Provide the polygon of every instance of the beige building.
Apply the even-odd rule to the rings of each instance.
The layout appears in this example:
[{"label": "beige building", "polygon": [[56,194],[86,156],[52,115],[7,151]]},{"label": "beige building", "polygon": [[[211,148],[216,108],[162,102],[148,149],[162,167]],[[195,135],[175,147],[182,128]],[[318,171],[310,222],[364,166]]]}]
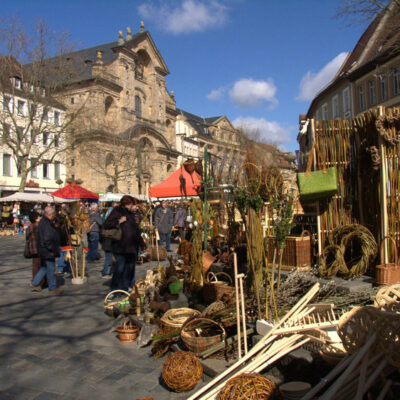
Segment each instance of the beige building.
[{"label": "beige building", "polygon": [[76,140],[76,145],[69,156],[68,175],[74,179],[82,179],[85,187],[100,192],[117,190],[121,192],[140,193],[147,193],[149,186],[162,182],[176,166],[178,154],[175,138],[175,120],[177,115],[173,93],[168,93],[165,77],[170,73],[149,33],[145,30],[142,22],[139,33],[132,35],[129,28],[125,37],[120,32],[118,41],[97,46],[64,55],[63,60],[66,65],[70,65],[74,78],[69,81],[67,88],[61,92],[58,99],[72,112],[82,109],[72,129],[72,134]]}]

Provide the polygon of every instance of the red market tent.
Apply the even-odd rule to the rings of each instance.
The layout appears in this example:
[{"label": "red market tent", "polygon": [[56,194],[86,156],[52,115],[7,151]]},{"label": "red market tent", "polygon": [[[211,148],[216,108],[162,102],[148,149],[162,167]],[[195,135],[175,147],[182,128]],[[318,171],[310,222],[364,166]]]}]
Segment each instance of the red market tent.
[{"label": "red market tent", "polygon": [[185,178],[186,194],[188,196],[196,196],[197,194],[196,188],[197,188],[201,185],[200,180],[200,175],[195,172],[191,175],[183,168],[178,168],[172,175],[162,182],[160,184],[150,187],[150,197],[164,198],[165,197],[174,197],[185,196],[185,192],[181,188],[181,181],[180,177],[182,173],[184,180]]},{"label": "red market tent", "polygon": [[67,199],[99,199],[99,195],[86,189],[75,183],[72,183],[58,190],[51,193],[51,195],[62,198]]}]

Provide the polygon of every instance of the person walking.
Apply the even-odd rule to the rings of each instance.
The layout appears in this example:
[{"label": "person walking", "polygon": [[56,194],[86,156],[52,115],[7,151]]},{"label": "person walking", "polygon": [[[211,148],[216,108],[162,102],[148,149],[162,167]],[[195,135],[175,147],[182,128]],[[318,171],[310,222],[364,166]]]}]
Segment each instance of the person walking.
[{"label": "person walking", "polygon": [[134,212],[135,206],[138,201],[130,195],[124,195],[120,201],[120,205],[113,209],[103,226],[105,230],[120,228],[122,234],[121,239],[112,243],[112,250],[116,263],[111,282],[111,290],[122,289],[128,291],[132,281],[134,281],[137,256],[139,250],[146,248],[141,235],[140,229],[136,222]]},{"label": "person walking", "polygon": [[66,221],[69,217],[69,214],[67,206],[65,203],[62,203],[59,211],[55,219],[55,226],[58,228],[60,237],[60,246],[59,253],[60,251],[60,256],[57,261],[57,275],[63,275],[68,272],[70,272],[70,265],[69,261],[65,260],[67,252],[62,250],[62,247],[69,245],[68,240],[69,242],[68,233],[68,225]]},{"label": "person walking", "polygon": [[156,210],[155,217],[155,226],[159,234],[160,238],[158,245],[162,245],[164,241],[167,252],[171,252],[170,246],[171,232],[174,222],[172,210],[168,207],[166,201],[161,201],[161,207]]},{"label": "person walking", "polygon": [[102,224],[102,220],[99,212],[99,208],[97,203],[93,203],[91,204],[89,217],[90,231],[88,235],[88,244],[89,250],[86,259],[90,262],[94,262],[100,259],[100,256],[98,250],[98,245],[100,237],[100,231]]},{"label": "person walking", "polygon": [[[103,238],[100,232],[100,240],[102,248],[105,253],[103,268],[102,273],[102,278],[107,279],[111,278],[112,264],[113,261],[112,256],[113,258],[112,251],[112,239],[104,237]],[[113,202],[112,205],[107,210],[103,217],[103,225],[106,220],[113,210],[114,208],[118,206],[118,202]]]},{"label": "person walking", "polygon": [[63,289],[57,288],[57,283],[55,275],[55,258],[59,256],[59,234],[53,222],[56,212],[51,206],[47,206],[44,211],[44,214],[38,225],[37,244],[38,242],[38,254],[41,259],[41,266],[31,282],[31,286],[34,291],[41,291],[39,284],[46,275],[49,291],[53,294],[59,294],[63,293]]},{"label": "person walking", "polygon": [[181,201],[175,215],[174,222],[175,227],[177,227],[179,231],[180,239],[183,240],[185,239],[185,226],[186,220],[187,214],[186,216],[186,211],[183,205],[183,202]]},{"label": "person walking", "polygon": [[[41,258],[39,257],[38,250],[37,238],[38,234],[38,227],[41,217],[38,212],[32,210],[29,215],[29,219],[31,223],[26,231],[26,240],[28,243],[29,252],[31,256],[32,260],[32,280],[36,274],[39,270],[41,266]],[[45,282],[45,277],[39,284],[38,292],[42,290],[42,287]]]}]

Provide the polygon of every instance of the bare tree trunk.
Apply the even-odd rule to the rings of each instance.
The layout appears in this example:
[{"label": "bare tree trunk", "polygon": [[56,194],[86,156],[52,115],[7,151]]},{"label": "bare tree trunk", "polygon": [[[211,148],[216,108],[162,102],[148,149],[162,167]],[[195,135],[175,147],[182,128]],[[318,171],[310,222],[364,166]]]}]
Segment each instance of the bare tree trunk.
[{"label": "bare tree trunk", "polygon": [[21,177],[18,191],[20,192],[24,192],[28,175],[28,171],[27,170],[26,165],[22,165],[21,168]]}]

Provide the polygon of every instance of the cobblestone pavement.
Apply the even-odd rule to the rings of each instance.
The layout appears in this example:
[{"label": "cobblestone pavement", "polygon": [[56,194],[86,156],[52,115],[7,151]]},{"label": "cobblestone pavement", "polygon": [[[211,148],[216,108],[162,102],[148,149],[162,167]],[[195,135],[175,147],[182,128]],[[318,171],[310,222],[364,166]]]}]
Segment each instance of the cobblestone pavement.
[{"label": "cobblestone pavement", "polygon": [[[103,313],[103,300],[109,289],[106,281],[101,278],[102,263],[88,265],[88,282],[84,285],[72,285],[67,277],[63,285],[64,293],[58,296],[50,295],[47,289],[39,293],[32,292],[29,286],[31,275],[31,260],[23,259],[24,236],[0,237],[0,399],[25,400],[112,400],[127,400],[150,396],[157,400],[172,399],[186,399],[190,393],[180,394],[171,392],[162,384],[161,375],[163,359],[154,361],[151,356],[149,347],[138,349],[134,343],[120,343],[111,330],[115,321]],[[151,264],[138,265],[137,272],[138,278],[142,277]]]}]

